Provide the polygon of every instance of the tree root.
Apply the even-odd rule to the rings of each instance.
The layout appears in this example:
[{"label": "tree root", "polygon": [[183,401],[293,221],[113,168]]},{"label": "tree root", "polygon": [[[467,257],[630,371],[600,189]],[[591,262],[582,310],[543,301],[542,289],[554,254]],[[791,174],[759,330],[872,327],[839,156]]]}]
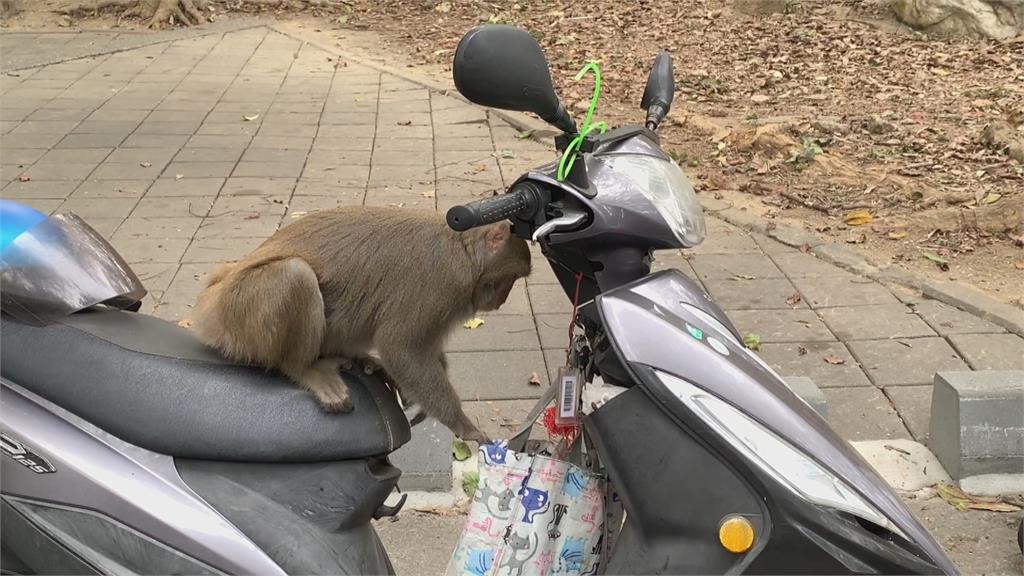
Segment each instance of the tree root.
[{"label": "tree root", "polygon": [[147,26],[151,28],[162,28],[166,26],[183,25],[189,26],[205,22],[206,18],[202,12],[207,6],[206,0],[93,0],[65,9],[60,12],[72,16],[81,16],[94,15],[109,9],[120,9],[122,18],[138,18],[146,22]]}]

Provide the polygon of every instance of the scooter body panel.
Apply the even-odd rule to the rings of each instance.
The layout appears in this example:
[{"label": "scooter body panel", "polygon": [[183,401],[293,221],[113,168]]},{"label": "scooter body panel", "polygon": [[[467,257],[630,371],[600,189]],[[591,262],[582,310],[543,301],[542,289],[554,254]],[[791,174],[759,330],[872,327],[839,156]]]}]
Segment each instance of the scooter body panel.
[{"label": "scooter body panel", "polygon": [[[119,569],[147,573],[226,573],[285,574],[288,567],[281,554],[268,555],[275,542],[239,528],[233,504],[212,503],[181,478],[200,467],[126,443],[7,379],[2,379],[3,486],[5,565],[17,565],[30,572],[108,572]],[[385,464],[357,460],[302,464],[260,465],[278,478],[291,477],[291,487],[308,496],[329,484],[333,490],[320,498],[322,509],[331,508],[332,502],[350,513],[337,515],[348,522],[320,522],[323,533],[315,538],[296,538],[290,555],[322,558],[325,544],[346,552],[318,571],[325,573],[392,573],[391,566],[368,520],[396,483],[398,471]],[[238,499],[241,506],[263,506],[250,511],[268,522],[277,512],[272,500]],[[317,486],[302,474],[309,465],[322,469]],[[310,573],[300,567],[292,572]],[[288,537],[278,533],[279,541]]]}]

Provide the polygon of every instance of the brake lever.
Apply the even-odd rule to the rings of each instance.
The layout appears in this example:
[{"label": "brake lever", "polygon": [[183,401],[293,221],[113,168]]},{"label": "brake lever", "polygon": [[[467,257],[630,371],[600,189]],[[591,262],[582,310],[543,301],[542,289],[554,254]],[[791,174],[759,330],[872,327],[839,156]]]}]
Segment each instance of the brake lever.
[{"label": "brake lever", "polygon": [[558,229],[570,228],[578,225],[585,221],[587,215],[583,212],[574,210],[563,210],[563,215],[557,218],[548,221],[537,228],[531,239],[536,242],[541,238]]}]

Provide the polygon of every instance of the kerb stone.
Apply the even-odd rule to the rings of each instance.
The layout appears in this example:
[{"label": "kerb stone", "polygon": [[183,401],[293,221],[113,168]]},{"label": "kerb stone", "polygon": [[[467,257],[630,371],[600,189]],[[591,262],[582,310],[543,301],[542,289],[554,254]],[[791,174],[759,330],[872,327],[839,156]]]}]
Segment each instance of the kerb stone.
[{"label": "kerb stone", "polygon": [[979,474],[1020,473],[1024,468],[1024,371],[940,372],[935,374],[932,400],[929,445],[953,479],[958,479]]}]

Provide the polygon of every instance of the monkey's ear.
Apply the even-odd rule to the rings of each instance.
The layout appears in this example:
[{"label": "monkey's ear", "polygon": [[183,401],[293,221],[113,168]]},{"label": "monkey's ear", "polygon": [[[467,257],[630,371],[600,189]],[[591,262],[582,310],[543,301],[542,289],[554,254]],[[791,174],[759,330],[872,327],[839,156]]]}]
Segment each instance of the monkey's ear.
[{"label": "monkey's ear", "polygon": [[491,226],[488,228],[484,238],[485,247],[488,254],[493,255],[498,253],[508,241],[511,235],[511,227],[506,223],[502,222]]}]

